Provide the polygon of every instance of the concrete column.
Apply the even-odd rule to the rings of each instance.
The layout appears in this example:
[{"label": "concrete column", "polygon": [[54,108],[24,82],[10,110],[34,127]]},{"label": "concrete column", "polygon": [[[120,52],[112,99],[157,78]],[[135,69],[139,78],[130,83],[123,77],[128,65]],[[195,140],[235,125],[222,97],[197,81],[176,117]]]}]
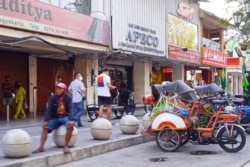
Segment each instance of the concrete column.
[{"label": "concrete column", "polygon": [[244,94],[243,90],[242,81],[242,76],[240,76],[242,75],[238,76],[238,87],[239,91],[238,94],[243,95]]},{"label": "concrete column", "polygon": [[237,92],[237,76],[233,75],[232,77],[233,81],[232,86],[233,90],[232,88],[232,95],[235,95]]},{"label": "concrete column", "polygon": [[34,113],[34,110],[36,110],[36,106],[35,105],[37,104],[35,104],[37,97],[36,90],[33,90],[33,88],[37,86],[37,59],[34,55],[34,58],[33,56],[29,56],[29,98],[30,96],[29,101],[29,111],[30,113]]},{"label": "concrete column", "polygon": [[97,18],[104,20],[108,20],[107,19],[104,13],[104,0],[91,0],[91,16]]},{"label": "concrete column", "polygon": [[[76,58],[75,63],[75,71],[81,73],[83,77],[83,81],[87,91],[86,96],[87,96],[87,100],[85,104],[97,104],[96,92],[95,85],[95,76],[99,75],[98,74],[98,59],[93,60],[80,58]],[[92,72],[93,69],[93,74]],[[93,76],[91,75],[94,74]]]},{"label": "concrete column", "polygon": [[181,65],[173,65],[173,81],[177,80],[181,80],[185,81],[187,79],[185,78],[184,77],[184,65],[180,64]]},{"label": "concrete column", "polygon": [[142,102],[142,98],[145,94],[152,93],[151,90],[150,79],[151,65],[150,63],[146,63],[134,62],[134,64],[133,69],[134,67],[133,74],[133,78],[134,84],[133,82],[134,88],[135,97],[134,95],[135,100],[135,103]]}]

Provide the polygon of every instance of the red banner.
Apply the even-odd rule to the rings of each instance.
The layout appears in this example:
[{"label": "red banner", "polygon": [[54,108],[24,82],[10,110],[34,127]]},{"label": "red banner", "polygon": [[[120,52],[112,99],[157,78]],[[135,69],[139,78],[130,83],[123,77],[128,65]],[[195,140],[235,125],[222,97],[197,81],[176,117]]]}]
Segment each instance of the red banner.
[{"label": "red banner", "polygon": [[216,51],[208,48],[202,47],[202,59],[201,63],[205,65],[208,65],[216,67],[220,67],[225,68],[227,65],[227,55],[225,53]]},{"label": "red banner", "polygon": [[168,58],[174,60],[184,62],[192,63],[196,64],[200,64],[200,53],[197,51],[190,50],[184,51],[181,47],[172,45],[169,45],[168,51],[169,55],[168,53]]},{"label": "red banner", "polygon": [[0,26],[4,26],[22,29],[47,34],[58,36],[90,42],[106,45],[110,45],[110,28],[108,22],[85,15],[54,6],[48,4],[33,0],[2,0],[0,3]]}]

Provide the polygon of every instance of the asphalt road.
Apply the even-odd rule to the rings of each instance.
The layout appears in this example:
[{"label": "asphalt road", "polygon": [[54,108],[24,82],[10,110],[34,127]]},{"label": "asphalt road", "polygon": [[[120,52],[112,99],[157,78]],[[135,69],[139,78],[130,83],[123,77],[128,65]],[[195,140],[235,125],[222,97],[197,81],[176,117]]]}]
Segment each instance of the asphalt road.
[{"label": "asphalt road", "polygon": [[[250,145],[249,143],[250,139],[250,135],[247,135],[247,141],[246,145],[244,149],[237,153],[228,153],[224,151],[217,145],[193,145],[189,143],[182,147],[176,152],[169,153],[163,152],[157,147],[156,142],[150,142],[130,147],[115,151],[92,157],[60,166],[61,167],[84,167],[88,166],[95,167],[243,167],[250,159],[249,152],[250,154]],[[199,151],[197,152],[205,151],[212,154],[194,155],[191,153]]]}]

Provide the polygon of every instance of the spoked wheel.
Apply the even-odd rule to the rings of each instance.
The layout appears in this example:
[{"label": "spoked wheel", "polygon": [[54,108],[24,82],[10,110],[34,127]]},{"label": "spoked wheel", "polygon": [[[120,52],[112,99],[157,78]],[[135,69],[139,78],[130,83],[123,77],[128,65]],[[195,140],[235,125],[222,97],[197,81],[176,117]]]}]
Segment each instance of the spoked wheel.
[{"label": "spoked wheel", "polygon": [[182,145],[181,143],[182,146],[188,143],[189,139],[189,135],[188,135],[187,131],[185,131],[181,133],[182,137]]},{"label": "spoked wheel", "polygon": [[121,109],[117,110],[113,110],[114,113],[117,119],[119,119],[123,116],[124,112],[124,109]]},{"label": "spoked wheel", "polygon": [[218,134],[217,139],[218,137],[218,142],[221,148],[226,151],[234,153],[240,151],[245,146],[246,142],[246,137],[244,132],[240,127],[232,125],[228,126],[228,132],[226,128],[227,127],[223,127]]},{"label": "spoked wheel", "polygon": [[174,130],[167,128],[163,128],[156,136],[156,142],[159,148],[160,147],[162,151],[169,152],[173,152],[177,150],[182,144],[182,138],[181,133],[175,130]]},{"label": "spoked wheel", "polygon": [[88,105],[87,108],[87,113],[91,121],[93,121],[98,118],[99,107],[95,105]]},{"label": "spoked wheel", "polygon": [[133,115],[135,111],[135,104],[127,104],[129,105],[124,105],[124,111],[125,111],[127,115]]},{"label": "spoked wheel", "polygon": [[[248,134],[250,134],[250,120],[250,116],[245,116],[241,119],[240,124],[244,124],[241,126],[246,130],[244,131]],[[249,124],[249,125],[245,125],[248,124]]]}]

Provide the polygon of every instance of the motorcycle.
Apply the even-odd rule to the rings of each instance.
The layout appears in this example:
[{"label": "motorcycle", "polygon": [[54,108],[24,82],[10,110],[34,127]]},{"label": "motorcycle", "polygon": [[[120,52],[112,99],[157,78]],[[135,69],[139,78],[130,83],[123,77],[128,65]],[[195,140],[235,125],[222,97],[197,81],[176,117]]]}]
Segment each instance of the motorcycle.
[{"label": "motorcycle", "polygon": [[[152,112],[149,116],[150,124],[146,124],[142,134],[147,134],[151,136],[154,136],[157,144],[160,149],[166,152],[173,152],[177,150],[188,142],[201,145],[217,144],[224,150],[228,152],[237,152],[243,149],[246,143],[246,138],[243,127],[237,123],[239,116],[235,114],[224,112],[224,107],[226,100],[210,99],[221,93],[223,90],[215,84],[197,87],[195,91],[181,80],[177,80],[167,84],[157,84],[153,86],[160,92],[164,92],[165,96],[163,96],[158,100],[160,101],[154,108]],[[205,126],[200,125],[199,115],[206,112],[208,109],[206,104],[219,105],[216,112],[210,115],[210,117]],[[203,97],[196,95],[203,94]]]}]

